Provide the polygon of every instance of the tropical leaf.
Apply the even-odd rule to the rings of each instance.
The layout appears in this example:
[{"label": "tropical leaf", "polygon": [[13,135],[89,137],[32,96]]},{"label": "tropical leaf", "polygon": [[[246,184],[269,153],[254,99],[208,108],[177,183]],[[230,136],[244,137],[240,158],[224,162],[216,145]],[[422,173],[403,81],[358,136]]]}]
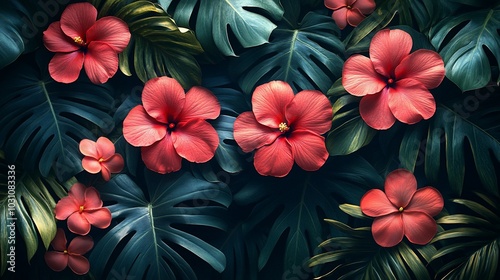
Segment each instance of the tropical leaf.
[{"label": "tropical leaf", "polygon": [[[20,243],[21,239],[10,239],[10,229],[8,226],[11,222],[15,223],[15,228],[19,233],[25,243],[27,259],[30,261],[39,247],[39,237],[41,240],[46,250],[56,233],[56,223],[53,212],[56,203],[50,191],[60,198],[66,195],[66,189],[57,182],[54,177],[42,178],[32,176],[22,170],[19,165],[12,164],[8,164],[4,157],[3,152],[0,151],[0,167],[1,171],[0,176],[0,227],[0,246],[2,252],[7,252],[1,255],[0,259],[2,263],[0,267],[0,276],[4,273],[7,265],[9,248],[11,245],[21,249]],[[15,256],[19,259],[19,255]]]},{"label": "tropical leaf", "polygon": [[56,175],[63,181],[82,171],[81,163],[82,155],[79,151],[78,146],[81,139],[86,138],[95,140],[96,136],[92,132],[96,127],[99,133],[108,134],[115,126],[112,118],[109,114],[113,107],[114,100],[111,89],[105,85],[94,85],[83,74],[75,83],[69,84],[57,83],[50,78],[47,67],[48,63],[47,56],[44,52],[38,52],[36,57],[30,56],[7,70],[0,78],[0,83],[3,93],[0,97],[0,110],[4,113],[0,117],[0,146],[5,152],[6,159],[10,162],[21,161],[26,172],[34,172],[38,170],[46,178],[53,167]]},{"label": "tropical leaf", "polygon": [[[226,185],[222,184],[214,184],[195,178],[188,172],[179,172],[174,174],[162,175],[145,170],[145,185],[142,189],[128,175],[122,174],[115,177],[100,190],[103,201],[111,203],[108,207],[112,213],[113,219],[117,222],[96,245],[91,254],[90,259],[92,264],[91,271],[97,279],[105,278],[103,274],[107,268],[118,271],[126,268],[128,275],[143,279],[197,279],[194,269],[184,258],[186,254],[198,257],[220,272],[224,270],[226,259],[224,255],[217,249],[191,233],[185,231],[185,225],[196,226],[198,230],[210,228],[225,229],[226,225],[221,218],[227,206],[231,203],[231,195]],[[111,279],[113,275],[108,275],[106,279]]]},{"label": "tropical leaf", "polygon": [[382,180],[370,164],[360,157],[336,157],[331,159],[331,163],[314,173],[308,173],[301,170],[293,171],[286,177],[281,179],[271,178],[256,178],[247,183],[234,197],[235,202],[242,205],[253,205],[253,209],[248,219],[244,221],[243,228],[244,232],[251,232],[267,220],[272,224],[266,243],[260,253],[258,260],[259,270],[263,269],[280,239],[286,238],[286,246],[282,252],[285,270],[301,267],[310,256],[310,252],[319,244],[318,240],[324,239],[324,233],[329,230],[321,220],[325,217],[337,217],[342,214],[338,208],[339,203],[346,202],[357,203],[368,187],[377,187],[383,184]]},{"label": "tropical leaf", "polygon": [[286,20],[282,21],[277,29],[272,32],[270,43],[244,52],[240,57],[232,61],[231,72],[238,80],[239,85],[245,93],[251,93],[256,86],[274,80],[282,80],[287,82],[297,91],[305,89],[318,89],[325,92],[341,74],[344,57],[344,47],[339,38],[339,30],[330,17],[309,11],[304,17],[300,23],[291,23]]},{"label": "tropical leaf", "polygon": [[[500,161],[500,132],[498,125],[497,117],[500,110],[499,103],[500,97],[495,93],[493,88],[486,88],[464,96],[454,91],[446,90],[446,99],[438,103],[436,113],[430,121],[421,123],[407,128],[400,146],[400,161],[403,168],[414,170],[417,165],[424,165],[427,178],[434,182],[438,181],[440,170],[445,169],[447,173],[450,185],[454,194],[460,196],[464,182],[466,171],[473,172],[474,168],[466,161],[469,148],[472,152],[472,157],[476,171],[480,180],[486,189],[492,193],[499,194],[498,185],[494,161]],[[446,164],[442,166],[442,154]]]},{"label": "tropical leaf", "polygon": [[368,126],[360,116],[358,106],[360,98],[351,95],[346,92],[341,83],[341,79],[338,79],[333,85],[327,93],[332,101],[334,100],[333,109],[332,129],[328,134],[326,138],[326,145],[330,155],[345,155],[350,154],[369,144],[377,132]]},{"label": "tropical leaf", "polygon": [[318,245],[327,252],[316,255],[309,260],[309,266],[315,266],[327,264],[334,267],[331,271],[314,279],[322,279],[328,277],[335,279],[431,279],[428,273],[425,260],[430,260],[432,255],[437,250],[431,245],[422,246],[408,245],[405,240],[394,247],[388,248],[381,247],[374,242],[372,236],[370,227],[353,228],[339,221],[338,220],[324,220],[348,236],[336,237],[331,238]]},{"label": "tropical leaf", "polygon": [[[194,27],[198,39],[206,51],[212,55],[220,53],[225,56],[236,56],[234,49],[234,43],[230,42],[230,37],[234,35],[239,44],[245,48],[257,46],[267,43],[271,32],[277,27],[271,20],[279,21],[283,14],[283,10],[278,0],[258,1],[260,0],[182,0],[178,1],[164,0],[159,0],[159,3],[172,15],[179,26],[190,27]],[[176,6],[171,4],[176,2]]]},{"label": "tropical leaf", "polygon": [[498,197],[487,196],[483,194],[477,193],[476,199],[480,198],[476,201],[461,199],[456,199],[452,201],[468,208],[466,214],[453,214],[442,217],[437,222],[447,229],[441,232],[433,239],[433,243],[442,245],[433,257],[432,265],[436,261],[440,261],[446,264],[442,266],[436,266],[437,270],[437,275],[441,275],[443,279],[496,279],[499,273],[498,264],[500,260],[500,214],[499,201]]},{"label": "tropical leaf", "polygon": [[[446,76],[464,91],[482,88],[486,86],[493,78],[491,74],[491,67],[495,63],[489,61],[488,55],[484,48],[488,49],[496,59],[498,65],[500,62],[500,38],[499,34],[500,26],[500,5],[495,8],[486,9],[465,13],[458,16],[448,17],[444,19],[436,25],[430,36],[432,43],[439,52],[445,62]],[[455,35],[447,42],[450,33]],[[497,83],[500,83],[500,77],[497,77]]]},{"label": "tropical leaf", "polygon": [[131,68],[133,64],[135,73],[141,81],[145,82],[154,77],[169,75],[181,83],[185,89],[201,83],[201,70],[194,55],[201,54],[203,50],[192,32],[184,28],[179,28],[174,21],[159,5],[146,1],[141,0],[132,2],[119,0],[110,0],[102,2],[101,0],[93,0],[92,2],[99,10],[99,17],[110,15],[118,17],[125,21],[128,25],[132,36],[131,41],[125,50],[119,54],[120,64],[120,69],[125,75],[132,76]]}]

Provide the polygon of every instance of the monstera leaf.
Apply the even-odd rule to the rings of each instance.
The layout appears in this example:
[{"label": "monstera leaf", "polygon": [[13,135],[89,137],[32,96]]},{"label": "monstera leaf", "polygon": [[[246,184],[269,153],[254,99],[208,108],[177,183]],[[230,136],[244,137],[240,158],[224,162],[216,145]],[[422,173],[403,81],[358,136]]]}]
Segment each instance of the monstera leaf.
[{"label": "monstera leaf", "polygon": [[[441,170],[446,169],[450,185],[455,195],[460,196],[464,182],[466,171],[474,173],[474,168],[467,160],[468,152],[472,150],[472,159],[480,180],[487,190],[495,194],[499,194],[496,172],[494,166],[494,159],[500,162],[500,132],[497,119],[500,109],[499,103],[500,97],[495,93],[493,88],[486,88],[473,94],[461,96],[454,91],[447,91],[445,99],[439,103],[434,117],[428,122],[409,127],[405,133],[400,148],[400,156],[401,166],[412,171],[418,165],[425,165],[426,176],[432,181],[437,182]],[[442,156],[444,156],[446,165],[442,166]]]},{"label": "monstera leaf", "polygon": [[[66,195],[66,189],[62,186],[52,177],[44,178],[34,177],[23,171],[19,165],[10,164],[6,164],[3,153],[0,150],[0,187],[0,226],[0,246],[2,252],[8,252],[11,244],[19,248],[20,238],[13,241],[18,243],[12,243],[12,239],[7,238],[10,236],[8,225],[11,222],[15,222],[16,228],[19,232],[25,244],[27,252],[27,259],[30,260],[38,249],[40,237],[46,250],[56,233],[56,223],[53,212],[56,203],[50,192],[55,193],[60,198]],[[8,257],[5,253],[0,258],[2,263],[0,267],[0,276],[5,272]],[[15,205],[15,210],[10,209]]]},{"label": "monstera leaf", "polygon": [[57,83],[51,79],[48,73],[47,56],[40,51],[35,58],[36,64],[31,56],[6,71],[0,78],[0,86],[4,92],[0,95],[0,109],[3,113],[0,117],[0,146],[5,152],[6,159],[11,163],[17,159],[22,162],[25,171],[32,172],[38,170],[45,178],[53,167],[56,175],[62,179],[67,179],[81,171],[81,158],[83,157],[78,148],[79,141],[84,138],[95,139],[94,132],[107,134],[114,128],[114,121],[108,113],[113,107],[114,100],[110,87],[103,85],[93,85],[82,73],[79,80],[71,84],[63,84]]},{"label": "monstera leaf", "polygon": [[[330,263],[334,268],[323,276],[330,276],[334,279],[431,279],[426,268],[426,263],[430,261],[436,250],[433,245],[419,246],[410,246],[404,241],[394,247],[388,248],[381,247],[374,242],[371,232],[370,227],[365,227],[353,228],[339,221],[327,219],[326,222],[348,235],[347,236],[335,237],[329,239],[323,242],[319,245],[326,252],[316,255],[309,260],[309,266],[316,266]],[[323,279],[323,277],[318,277],[317,279]]]},{"label": "monstera leaf", "polygon": [[[464,91],[485,87],[491,79],[491,67],[494,63],[489,61],[488,55],[483,48],[487,48],[497,60],[497,66],[500,62],[500,38],[499,34],[500,26],[500,5],[493,9],[486,9],[470,12],[457,16],[445,18],[441,22],[437,24],[434,30],[430,35],[432,44],[439,49],[445,63],[446,72],[446,76]],[[457,29],[457,33],[453,36],[449,42],[444,41],[450,36],[450,31]],[[500,76],[496,82],[500,84]]]},{"label": "monstera leaf", "polygon": [[[206,51],[212,54],[219,52],[226,56],[235,56],[234,45],[230,40],[231,36],[235,37],[239,44],[245,48],[261,45],[268,42],[269,37],[271,33],[276,26],[271,20],[279,21],[283,14],[283,10],[278,0],[269,0],[265,1],[251,0],[182,0],[178,1],[166,0],[159,0],[159,3],[174,16],[175,21],[181,26],[190,27],[193,22],[197,37]],[[176,7],[171,4],[176,2]]]},{"label": "monstera leaf", "polygon": [[[90,260],[92,264],[91,271],[97,278],[102,279],[106,266],[116,271],[127,270],[128,275],[142,279],[197,279],[194,270],[183,256],[187,254],[196,256],[205,261],[216,270],[220,272],[224,270],[226,260],[224,255],[217,249],[191,233],[183,230],[187,226],[191,227],[197,226],[199,231],[208,228],[225,229],[226,225],[221,217],[227,207],[231,202],[231,195],[226,185],[220,184],[213,184],[206,181],[194,178],[190,173],[182,172],[166,175],[162,175],[145,171],[145,185],[142,189],[129,176],[124,174],[116,176],[100,190],[103,201],[113,203],[108,206],[116,223],[96,245],[91,254]],[[113,276],[109,275],[108,280]]]},{"label": "monstera leaf", "polygon": [[184,28],[179,28],[170,16],[158,5],[150,2],[141,0],[132,2],[119,0],[110,0],[106,1],[92,0],[91,2],[99,9],[99,17],[110,15],[118,17],[126,22],[132,35],[129,45],[119,56],[120,61],[119,68],[127,76],[132,76],[131,63],[137,76],[143,82],[155,77],[168,75],[174,78],[182,84],[185,89],[201,83],[201,70],[194,56],[203,52],[201,46],[192,32]]},{"label": "monstera leaf", "polygon": [[344,46],[338,37],[339,33],[338,28],[329,16],[321,15],[310,11],[297,26],[286,21],[282,21],[277,29],[273,31],[270,43],[244,52],[241,56],[233,61],[231,72],[239,78],[238,82],[245,93],[251,93],[256,86],[272,80],[282,80],[287,82],[297,91],[304,89],[318,89],[325,93],[333,83],[341,74],[344,56]]},{"label": "monstera leaf", "polygon": [[250,232],[268,219],[272,225],[267,239],[258,259],[258,266],[261,270],[268,262],[272,252],[281,238],[286,238],[286,247],[282,253],[285,270],[301,267],[304,261],[310,257],[310,252],[319,244],[318,240],[324,239],[323,233],[328,230],[322,220],[326,217],[338,217],[341,213],[338,209],[339,203],[347,201],[357,204],[367,188],[383,185],[382,179],[369,163],[359,157],[333,157],[331,163],[314,173],[302,172],[302,170],[294,170],[286,177],[281,179],[271,178],[259,178],[251,181],[234,195],[235,203],[243,205],[254,205],[250,216],[244,221],[243,228],[245,232]]},{"label": "monstera leaf", "polygon": [[447,228],[446,230],[441,232],[434,238],[432,242],[444,245],[436,253],[433,257],[431,265],[441,260],[444,265],[437,266],[437,275],[443,275],[442,279],[495,279],[500,272],[498,266],[500,259],[500,210],[498,197],[477,193],[476,201],[461,199],[454,199],[453,202],[463,206],[470,211],[464,212],[470,214],[453,214],[442,217],[437,222]]}]

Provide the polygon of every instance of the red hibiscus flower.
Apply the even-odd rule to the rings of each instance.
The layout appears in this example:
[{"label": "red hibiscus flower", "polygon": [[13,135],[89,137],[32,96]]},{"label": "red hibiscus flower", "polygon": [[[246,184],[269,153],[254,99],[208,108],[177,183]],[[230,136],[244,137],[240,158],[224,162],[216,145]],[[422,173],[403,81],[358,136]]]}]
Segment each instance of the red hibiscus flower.
[{"label": "red hibiscus flower", "polygon": [[111,16],[106,17],[96,20],[97,16],[97,11],[95,7],[89,3],[82,2],[68,5],[61,15],[61,20],[50,24],[47,30],[43,34],[43,39],[45,47],[50,51],[56,53],[49,64],[49,73],[54,80],[64,83],[70,83],[75,81],[78,77],[83,66],[87,75],[92,82],[96,84],[104,83],[115,74],[118,68],[118,53],[122,52],[128,44],[131,36],[127,25],[121,19]]},{"label": "red hibiscus flower", "polygon": [[346,26],[348,24],[355,27],[365,18],[365,15],[371,14],[374,10],[376,5],[373,0],[325,0],[324,3],[325,6],[333,11],[332,17],[337,25],[340,29],[344,29]]},{"label": "red hibiscus flower", "polygon": [[220,105],[214,95],[206,89],[201,87],[193,87],[185,94],[181,85],[174,79],[167,77],[160,77],[149,80],[145,85],[142,94],[142,103],[131,110],[125,119],[123,125],[123,133],[127,142],[136,147],[141,147],[142,160],[149,169],[162,174],[177,171],[181,168],[182,157],[191,162],[203,163],[212,159],[219,144],[219,140],[217,132],[205,119],[216,119],[220,113]]},{"label": "red hibiscus flower", "polygon": [[111,222],[111,213],[106,207],[102,207],[103,202],[100,198],[98,191],[92,187],[86,188],[82,183],[75,183],[68,192],[68,196],[59,200],[55,207],[55,217],[59,220],[67,220],[68,227],[71,232],[81,235],[85,235],[89,233],[91,225],[103,229],[108,227]]},{"label": "red hibiscus flower", "polygon": [[445,72],[443,60],[436,52],[428,50],[418,50],[410,54],[412,46],[412,39],[409,34],[401,30],[386,30],[379,31],[373,38],[369,47],[370,58],[360,55],[353,55],[345,62],[343,70],[342,83],[345,89],[352,95],[363,97],[360,102],[359,108],[361,116],[366,123],[373,128],[381,130],[388,129],[394,124],[396,119],[407,124],[414,124],[424,119],[428,119],[434,115],[436,108],[435,100],[429,90],[438,86],[444,78]]},{"label": "red hibiscus flower", "polygon": [[68,266],[75,274],[82,275],[88,273],[90,266],[89,261],[83,255],[92,249],[94,243],[91,237],[87,236],[82,237],[82,236],[75,237],[70,243],[68,247],[66,247],[67,241],[64,231],[60,227],[51,243],[52,246],[55,251],[47,251],[44,256],[45,261],[50,268],[55,271],[62,271]]},{"label": "red hibiscus flower", "polygon": [[396,245],[402,241],[403,236],[406,236],[409,241],[415,244],[424,245],[428,243],[435,235],[437,231],[437,226],[436,222],[432,217],[440,213],[444,205],[444,201],[439,191],[431,187],[425,187],[417,190],[417,182],[413,174],[407,170],[403,169],[399,169],[389,173],[384,184],[385,193],[378,189],[374,189],[370,190],[362,197],[360,205],[362,212],[366,215],[375,218],[372,225],[372,234],[377,244],[384,247],[391,247]]},{"label": "red hibiscus flower", "polygon": [[331,128],[332,110],[330,102],[321,92],[313,90],[304,90],[295,95],[289,84],[281,81],[273,81],[256,87],[252,97],[252,112],[245,112],[238,116],[234,124],[234,138],[244,152],[250,152],[256,150],[254,158],[254,165],[259,174],[267,176],[283,177],[287,175],[293,166],[294,161],[303,169],[309,171],[315,171],[323,165],[328,157],[324,139],[321,135],[327,132]]},{"label": "red hibiscus flower", "polygon": [[80,152],[86,156],[82,160],[82,166],[88,173],[96,174],[102,171],[103,180],[109,181],[112,173],[118,173],[124,168],[124,161],[122,156],[115,152],[115,146],[107,137],[100,137],[97,142],[87,139],[82,139],[79,145]]}]

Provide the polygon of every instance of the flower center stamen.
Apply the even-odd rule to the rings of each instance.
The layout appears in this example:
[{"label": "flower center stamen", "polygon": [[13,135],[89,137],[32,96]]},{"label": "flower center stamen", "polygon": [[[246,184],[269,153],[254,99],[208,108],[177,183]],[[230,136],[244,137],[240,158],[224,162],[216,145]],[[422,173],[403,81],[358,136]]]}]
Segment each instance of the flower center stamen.
[{"label": "flower center stamen", "polygon": [[98,160],[100,163],[104,161],[104,158],[101,158]]},{"label": "flower center stamen", "polygon": [[403,206],[402,208],[401,206],[398,210],[399,212],[403,212],[404,210]]},{"label": "flower center stamen", "polygon": [[345,8],[350,9],[351,9],[353,8],[349,5]]},{"label": "flower center stamen", "polygon": [[175,124],[173,123],[169,123],[168,126],[169,129],[171,129],[175,128]]},{"label": "flower center stamen", "polygon": [[74,42],[80,45],[85,46],[87,45],[85,41],[84,43],[84,40],[79,36],[73,38]]},{"label": "flower center stamen", "polygon": [[63,253],[66,254],[69,252],[66,250],[64,250]]},{"label": "flower center stamen", "polygon": [[79,207],[79,213],[82,213],[84,210],[84,206],[83,205]]},{"label": "flower center stamen", "polygon": [[286,123],[284,122],[283,122],[279,124],[279,128],[278,126],[280,132],[283,133],[289,130],[290,129]]},{"label": "flower center stamen", "polygon": [[390,78],[387,80],[387,82],[389,85],[394,83],[394,79]]}]

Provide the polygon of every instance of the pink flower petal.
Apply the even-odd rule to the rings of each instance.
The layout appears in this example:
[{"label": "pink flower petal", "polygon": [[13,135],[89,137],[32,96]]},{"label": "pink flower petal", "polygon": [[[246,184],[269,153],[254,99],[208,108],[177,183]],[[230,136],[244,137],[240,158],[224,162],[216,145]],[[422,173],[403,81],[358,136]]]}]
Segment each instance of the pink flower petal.
[{"label": "pink flower petal", "polygon": [[351,5],[352,7],[357,9],[362,13],[366,15],[371,14],[374,10],[376,6],[376,2],[375,4],[374,0],[357,0]]},{"label": "pink flower petal", "polygon": [[51,245],[55,251],[59,251],[61,252],[65,250],[66,250],[66,246],[67,242],[64,230],[60,228],[58,228],[55,236],[51,243]]},{"label": "pink flower petal", "polygon": [[124,166],[124,160],[122,156],[120,154],[116,153],[110,158],[102,163],[102,165],[112,173],[117,173],[121,172]]},{"label": "pink flower petal", "polygon": [[67,196],[60,199],[57,203],[54,210],[55,214],[55,218],[58,220],[63,220],[67,219],[70,215],[77,211],[78,211],[80,205],[78,205],[76,201],[71,197]]},{"label": "pink flower petal", "polygon": [[201,163],[209,161],[214,155],[219,143],[219,138],[215,129],[207,122],[201,119],[197,120],[192,119],[189,121],[179,123],[175,129],[171,134],[173,144],[177,154],[191,162]]},{"label": "pink flower petal", "polygon": [[84,216],[78,212],[75,212],[75,213],[69,216],[67,222],[68,229],[72,232],[79,235],[87,235],[90,231],[90,223],[86,220]]},{"label": "pink flower petal", "polygon": [[85,196],[86,186],[81,183],[77,182],[78,183],[73,184],[71,188],[68,193],[68,196],[73,198],[78,205],[83,205],[85,202]]},{"label": "pink flower petal", "polygon": [[100,172],[101,170],[101,163],[97,160],[94,158],[85,156],[82,160],[82,166],[84,170],[92,174],[96,174]]},{"label": "pink flower petal", "polygon": [[88,29],[86,34],[88,42],[99,42],[107,44],[113,48],[115,52],[119,53],[123,51],[127,46],[130,40],[131,35],[128,27],[126,23],[122,20],[116,17],[112,16],[103,17],[96,21],[94,25]]},{"label": "pink flower petal", "polygon": [[68,5],[61,15],[61,28],[64,33],[68,36],[73,39],[76,37],[81,37],[81,39],[85,40],[86,31],[96,22],[97,15],[97,11],[95,7],[90,3],[82,2]]},{"label": "pink flower petal", "polygon": [[99,137],[96,143],[99,158],[104,158],[102,159],[107,160],[110,158],[115,154],[115,148],[114,143],[109,140],[108,138],[104,137]]},{"label": "pink flower petal", "polygon": [[103,229],[107,228],[111,223],[112,218],[111,213],[109,209],[105,207],[102,208],[90,211],[86,211],[82,213],[82,214],[90,224],[98,228]]},{"label": "pink flower petal", "polygon": [[288,122],[288,125],[293,126],[293,130],[307,130],[321,135],[329,131],[331,127],[333,114],[332,111],[332,106],[327,97],[318,91],[312,90],[305,90],[298,93],[286,108],[286,118]]},{"label": "pink flower petal", "polygon": [[106,82],[117,72],[118,66],[118,56],[116,52],[109,45],[97,42],[90,42],[87,49],[84,66],[87,75],[91,81],[95,84],[102,84]]},{"label": "pink flower petal", "polygon": [[50,75],[55,81],[63,83],[71,83],[77,80],[84,63],[84,54],[81,50],[69,53],[56,53],[50,62],[48,67]]},{"label": "pink flower petal", "polygon": [[90,264],[88,260],[84,257],[79,255],[69,255],[68,260],[68,265],[71,270],[76,274],[79,275],[87,274],[90,268]]},{"label": "pink flower petal", "polygon": [[324,4],[327,8],[332,10],[336,10],[343,7],[346,7],[346,0],[324,0]]},{"label": "pink flower petal", "polygon": [[85,192],[85,203],[83,204],[85,211],[101,208],[103,203],[100,197],[100,195],[98,191],[93,187],[88,187]]},{"label": "pink flower petal", "polygon": [[395,78],[394,73],[395,69],[410,52],[413,44],[411,36],[404,31],[397,29],[394,30],[384,29],[375,34],[371,42],[369,50],[370,58],[376,71],[387,78]]},{"label": "pink flower petal", "polygon": [[150,146],[141,148],[141,152],[142,158],[147,168],[156,172],[163,174],[173,172],[180,170],[182,163],[182,159],[177,153],[173,145],[172,138],[168,133],[162,140],[157,142]]},{"label": "pink flower petal", "polygon": [[423,119],[427,120],[433,116],[436,110],[436,104],[433,96],[425,87],[422,83],[412,79],[404,79],[397,82],[394,88],[391,88],[388,100],[388,105],[395,118],[404,123],[409,124],[417,123]]},{"label": "pink flower petal", "polygon": [[383,247],[392,247],[398,244],[402,241],[404,234],[404,226],[401,213],[394,213],[384,216],[375,218],[372,225],[372,234],[376,243]]},{"label": "pink flower petal", "polygon": [[111,174],[110,170],[103,165],[102,166],[101,174],[103,178],[105,181],[109,181],[111,178]]},{"label": "pink flower petal", "polygon": [[291,134],[287,139],[292,148],[292,154],[295,161],[301,168],[307,171],[315,171],[319,169],[326,161],[329,155],[325,145],[325,138],[309,131],[301,130],[294,130]]},{"label": "pink flower petal", "polygon": [[93,239],[89,236],[76,236],[70,243],[67,250],[69,254],[83,255],[85,254],[93,248],[94,244]]},{"label": "pink flower petal", "polygon": [[353,9],[348,10],[347,15],[347,23],[352,26],[355,27],[359,25],[365,18],[365,17],[361,12],[361,11],[356,8],[351,8]]},{"label": "pink flower petal", "polygon": [[404,58],[395,70],[395,75],[398,80],[409,78],[420,82],[428,89],[436,88],[443,81],[445,74],[444,62],[439,54],[433,51],[429,50],[420,49]]},{"label": "pink flower petal", "polygon": [[82,154],[86,156],[91,157],[95,159],[99,159],[99,154],[97,150],[97,147],[96,142],[93,141],[88,139],[84,139],[80,141],[79,145],[79,149]]},{"label": "pink flower petal", "polygon": [[333,11],[332,16],[332,17],[339,29],[343,30],[347,25],[347,17],[348,9],[345,7],[343,7]]},{"label": "pink flower petal", "polygon": [[158,121],[166,124],[170,121],[178,120],[178,116],[185,105],[185,95],[184,90],[180,84],[175,79],[164,76],[165,77],[160,77],[154,78],[146,82],[142,94],[142,99],[143,105],[148,114]]},{"label": "pink flower petal", "polygon": [[252,96],[252,110],[254,113],[256,120],[261,124],[273,128],[277,128],[281,122],[286,122],[285,111],[286,106],[293,100],[294,96],[293,90],[288,83],[281,81],[271,81],[256,88]]},{"label": "pink flower petal", "polygon": [[186,94],[185,104],[183,109],[178,118],[179,121],[186,121],[190,119],[216,119],[220,113],[221,107],[216,97],[207,89],[199,86],[195,86],[190,89]]},{"label": "pink flower petal", "polygon": [[391,127],[395,123],[396,119],[389,108],[388,99],[389,94],[388,90],[384,89],[380,93],[372,95],[367,95],[362,98],[360,102],[359,107],[360,114],[363,120],[371,127],[378,130],[385,130]]},{"label": "pink flower petal", "polygon": [[379,217],[398,212],[398,210],[388,199],[385,193],[378,189],[371,189],[366,193],[362,196],[360,203],[360,207],[363,213],[368,216],[373,217]]},{"label": "pink flower petal", "polygon": [[63,33],[60,27],[60,23],[61,22],[57,21],[50,24],[48,28],[43,33],[43,41],[45,46],[49,51],[54,52],[71,52],[75,51],[79,49],[79,47],[73,40]]},{"label": "pink flower petal", "polygon": [[346,91],[355,96],[363,96],[377,93],[386,87],[387,84],[384,77],[376,72],[370,59],[361,55],[354,55],[348,58],[344,64],[342,74],[342,84]]},{"label": "pink flower petal", "polygon": [[437,232],[437,225],[435,220],[431,217],[425,213],[419,212],[408,212],[404,211],[402,216],[403,218],[404,229],[405,235],[408,239],[412,243],[420,245],[424,245],[430,242]]},{"label": "pink flower petal", "polygon": [[432,217],[438,215],[442,210],[444,206],[444,201],[442,196],[438,190],[434,188],[430,187],[423,187],[425,188],[418,189],[413,196],[412,199],[404,211],[416,211],[425,213]]},{"label": "pink flower petal", "polygon": [[254,161],[254,165],[258,173],[264,176],[284,177],[289,173],[293,166],[294,161],[290,144],[287,141],[285,137],[279,137],[271,144],[260,148],[255,152]]},{"label": "pink flower petal", "polygon": [[167,128],[164,124],[160,123],[153,118],[149,116],[142,105],[138,105],[131,110],[128,114],[124,120],[123,125],[123,133],[125,140],[129,143],[134,146],[139,147],[149,146],[158,141],[164,138],[167,132]]},{"label": "pink flower petal", "polygon": [[384,187],[387,197],[392,204],[397,208],[401,207],[406,208],[410,202],[417,188],[417,182],[415,176],[409,171],[405,169],[398,169],[393,171],[388,174],[385,180]]},{"label": "pink flower petal", "polygon": [[48,251],[44,254],[44,258],[47,265],[53,270],[58,272],[63,270],[67,267],[68,263],[68,254],[61,252],[52,251]]},{"label": "pink flower petal", "polygon": [[266,145],[273,143],[280,134],[281,134],[278,129],[265,126],[257,122],[253,113],[251,112],[244,112],[237,117],[234,123],[234,138],[237,143],[242,149],[243,151],[247,153]]}]

